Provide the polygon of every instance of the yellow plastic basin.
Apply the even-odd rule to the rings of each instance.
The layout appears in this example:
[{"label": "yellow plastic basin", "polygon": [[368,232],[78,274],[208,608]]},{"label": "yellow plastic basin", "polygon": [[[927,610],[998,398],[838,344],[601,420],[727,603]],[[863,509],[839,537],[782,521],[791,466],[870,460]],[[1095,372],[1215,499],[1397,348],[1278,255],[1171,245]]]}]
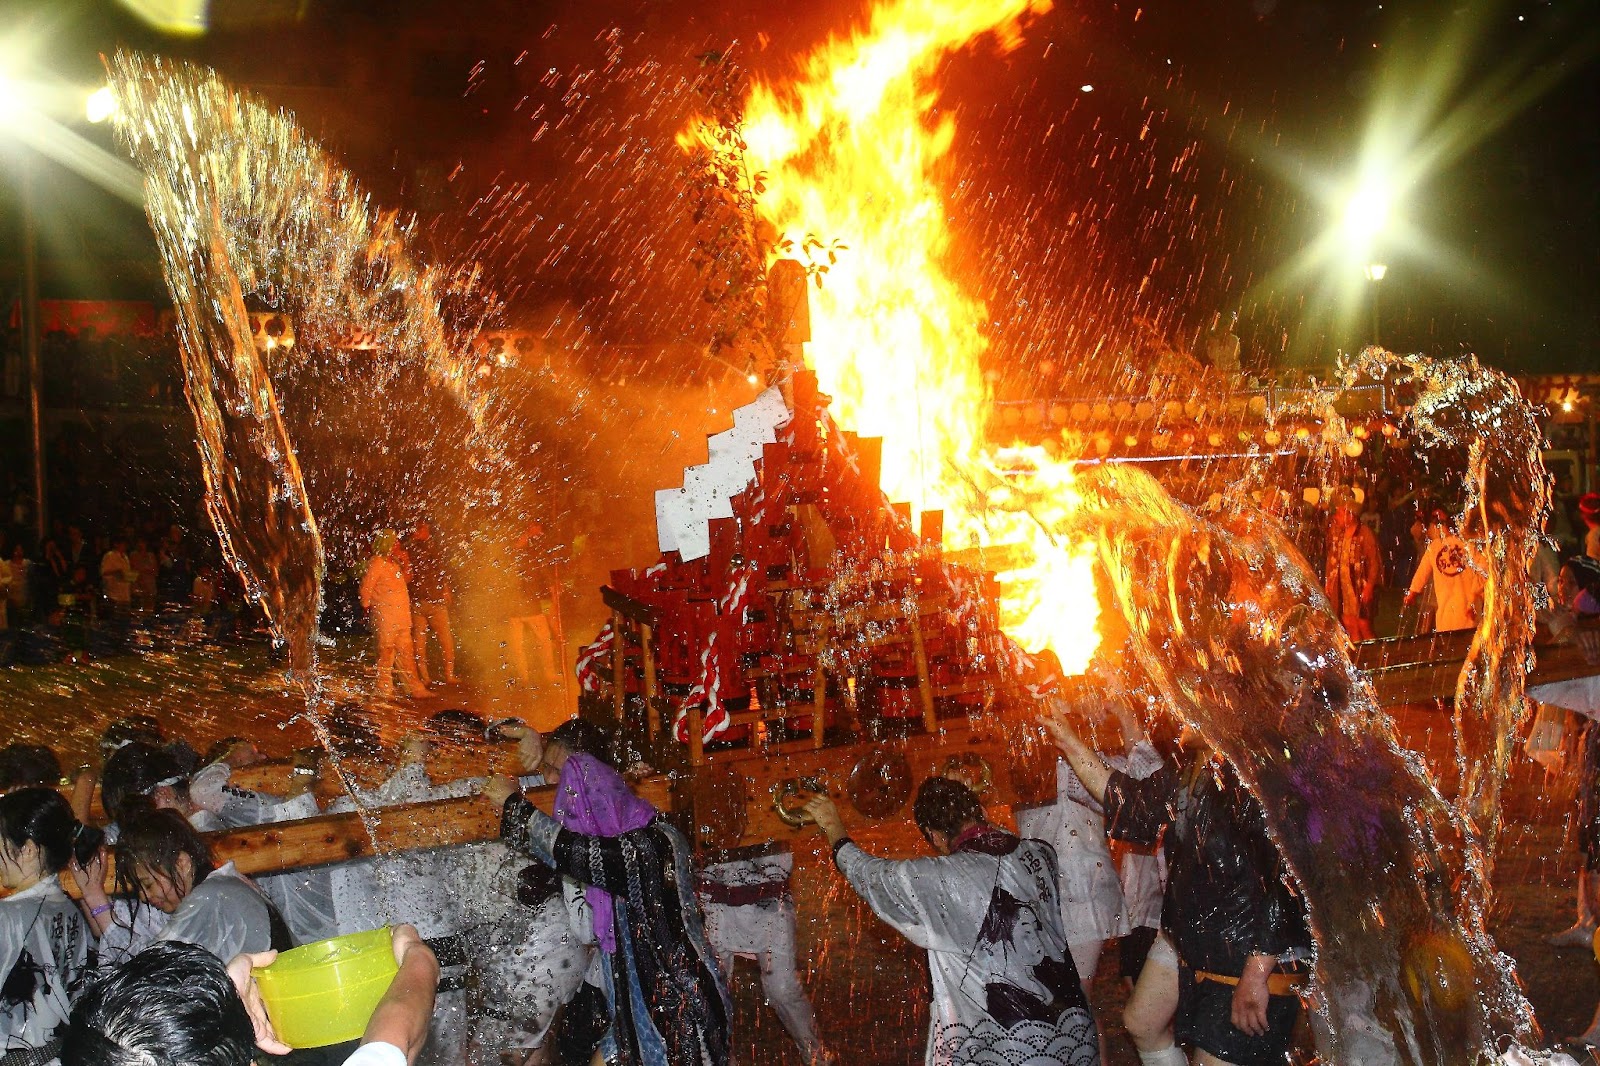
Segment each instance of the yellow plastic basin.
[{"label": "yellow plastic basin", "polygon": [[361,1038],[373,1012],[390,985],[398,969],[392,949],[392,930],[386,927],[320,941],[282,953],[273,964],[254,973],[278,1038],[294,1048],[321,1047]]}]

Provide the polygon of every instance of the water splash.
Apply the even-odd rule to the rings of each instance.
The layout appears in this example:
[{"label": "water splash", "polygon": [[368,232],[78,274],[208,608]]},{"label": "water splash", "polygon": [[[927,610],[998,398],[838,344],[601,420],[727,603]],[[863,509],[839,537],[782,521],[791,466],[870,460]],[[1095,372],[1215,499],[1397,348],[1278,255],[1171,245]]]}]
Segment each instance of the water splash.
[{"label": "water splash", "polygon": [[[416,364],[459,399],[484,434],[489,398],[475,389],[469,350],[471,338],[494,302],[480,293],[474,271],[451,272],[421,263],[407,248],[408,229],[395,215],[375,212],[358,183],[285,113],[225,84],[209,69],[121,51],[109,63],[119,138],[146,175],[147,209],[177,313],[188,403],[195,417],[208,509],[226,557],[264,608],[309,696],[315,691],[315,633],[325,569],[324,546],[274,384],[274,360],[293,357],[286,349],[261,350],[252,339],[245,300],[254,297],[293,313],[301,348],[348,339]],[[448,304],[476,309],[446,318]]]},{"label": "water splash", "polygon": [[1458,473],[1461,503],[1458,521],[1465,535],[1480,540],[1485,584],[1482,613],[1457,686],[1455,705],[1456,756],[1461,781],[1456,803],[1460,816],[1473,824],[1492,856],[1500,829],[1500,800],[1516,738],[1528,712],[1525,690],[1534,632],[1535,586],[1530,574],[1549,511],[1550,489],[1542,458],[1543,435],[1532,408],[1509,375],[1480,365],[1477,360],[1443,361],[1417,355],[1397,357],[1369,348],[1345,370],[1346,381],[1377,380],[1416,395],[1405,420],[1419,449]]},{"label": "water splash", "polygon": [[[1526,575],[1545,515],[1546,491],[1534,414],[1508,377],[1470,362],[1444,364],[1372,350],[1346,368],[1345,385],[1379,379],[1407,394],[1410,424],[1427,447],[1465,452],[1464,494],[1489,529],[1485,610],[1458,688],[1456,717],[1462,786],[1454,805],[1439,793],[1420,757],[1405,749],[1352,657],[1350,644],[1313,571],[1277,522],[1240,493],[1217,495],[1205,506],[1181,505],[1143,469],[1112,465],[1078,473],[1082,503],[1059,534],[1092,537],[1128,634],[1121,673],[1199,731],[1261,799],[1271,831],[1307,904],[1318,949],[1316,975],[1336,1061],[1454,1064],[1494,1053],[1504,1037],[1528,1042],[1538,1031],[1509,958],[1498,951],[1486,928],[1490,861],[1511,741],[1520,722],[1533,604]],[[1333,425],[1340,389],[1331,387],[1306,401]],[[1013,470],[1017,501],[1026,501],[1033,490],[1027,472]],[[1338,447],[1337,432],[1312,447]]]}]

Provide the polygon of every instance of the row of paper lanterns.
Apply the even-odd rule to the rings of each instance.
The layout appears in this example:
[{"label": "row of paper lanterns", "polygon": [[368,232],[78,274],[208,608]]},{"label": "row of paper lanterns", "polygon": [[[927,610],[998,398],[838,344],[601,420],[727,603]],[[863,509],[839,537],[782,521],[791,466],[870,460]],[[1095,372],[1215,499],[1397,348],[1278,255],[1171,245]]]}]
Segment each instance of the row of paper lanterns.
[{"label": "row of paper lanterns", "polygon": [[[1367,426],[1358,424],[1345,433],[1337,423],[1328,423],[1320,429],[1310,425],[1267,427],[1257,430],[1213,430],[1203,433],[1193,430],[1174,431],[1163,428],[1147,435],[1134,432],[1116,433],[1104,430],[1091,432],[1068,429],[1061,431],[1062,442],[1081,454],[1091,450],[1099,456],[1110,455],[1113,449],[1134,450],[1146,445],[1158,453],[1170,451],[1175,447],[1188,448],[1205,446],[1211,449],[1262,446],[1275,449],[1285,445],[1304,446],[1318,435],[1326,445],[1339,447],[1345,456],[1354,459],[1363,455],[1372,432]],[[1398,432],[1392,424],[1385,422],[1378,427],[1384,437],[1394,437]]]}]

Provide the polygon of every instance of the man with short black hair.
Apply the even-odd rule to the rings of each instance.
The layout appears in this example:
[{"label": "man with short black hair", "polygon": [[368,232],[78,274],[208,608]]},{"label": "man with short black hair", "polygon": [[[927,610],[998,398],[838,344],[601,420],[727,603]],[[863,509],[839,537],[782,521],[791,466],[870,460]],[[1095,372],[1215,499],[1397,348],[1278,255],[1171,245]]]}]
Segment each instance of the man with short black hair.
[{"label": "man with short black hair", "polygon": [[[178,942],[156,944],[137,955],[86,991],[75,1005],[64,1030],[60,1052],[61,1066],[250,1066],[257,1048],[275,1057],[292,1051],[275,1034],[251,971],[272,963],[277,952],[238,955],[226,967],[205,949]],[[360,1048],[345,1061],[345,1066],[406,1066],[414,1061],[427,1036],[439,974],[437,960],[410,925],[394,929],[393,946],[399,971],[368,1021]]]},{"label": "man with short black hair", "polygon": [[222,963],[206,949],[179,942],[158,943],[134,956],[84,993],[69,1016],[60,1051],[63,1066],[150,1066],[155,1063],[190,1066],[243,1066],[251,1062],[257,1037],[246,1007]]},{"label": "man with short black hair", "polygon": [[836,867],[876,914],[928,953],[933,993],[926,1061],[931,1066],[987,1062],[1010,1048],[1028,1047],[1028,1062],[1040,1066],[1099,1066],[1098,1035],[1061,927],[1056,856],[1048,843],[1020,838],[989,824],[974,792],[957,781],[937,776],[924,781],[913,803],[913,819],[937,856],[901,861],[873,858],[849,839],[834,803],[825,795],[812,796],[804,808],[831,844]]}]

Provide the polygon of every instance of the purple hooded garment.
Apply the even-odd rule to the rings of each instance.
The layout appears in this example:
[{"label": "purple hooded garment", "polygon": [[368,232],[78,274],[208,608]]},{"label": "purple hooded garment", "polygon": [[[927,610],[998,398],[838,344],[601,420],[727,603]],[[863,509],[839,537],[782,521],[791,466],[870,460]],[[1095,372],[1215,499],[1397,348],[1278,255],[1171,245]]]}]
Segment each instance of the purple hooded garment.
[{"label": "purple hooded garment", "polygon": [[[616,770],[590,755],[574,752],[561,768],[558,791],[554,806],[554,817],[565,829],[591,836],[614,837],[647,826],[659,813],[653,805],[633,793],[624,779]],[[585,895],[593,913],[595,935],[600,948],[612,954],[617,948],[613,919],[613,901],[610,893],[592,886],[585,888]]]}]

